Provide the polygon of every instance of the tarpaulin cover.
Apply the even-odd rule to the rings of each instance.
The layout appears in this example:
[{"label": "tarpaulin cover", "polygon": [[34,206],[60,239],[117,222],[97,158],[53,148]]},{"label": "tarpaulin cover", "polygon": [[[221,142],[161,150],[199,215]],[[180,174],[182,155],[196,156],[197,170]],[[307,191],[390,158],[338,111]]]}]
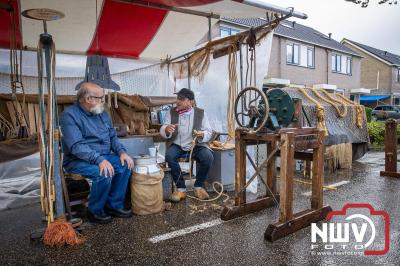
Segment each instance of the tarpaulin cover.
[{"label": "tarpaulin cover", "polygon": [[0,211],[3,210],[15,208],[39,202],[40,190],[40,157],[38,152],[29,156],[17,160],[0,163]]},{"label": "tarpaulin cover", "polygon": [[[343,143],[368,143],[369,141],[366,117],[364,112],[363,122],[362,127],[358,127],[355,120],[356,114],[355,116],[356,109],[354,105],[346,104],[347,108],[347,115],[342,118],[338,117],[337,113],[332,105],[319,99],[311,90],[307,89],[307,93],[319,103],[325,110],[325,119],[326,125],[329,135],[326,139],[325,145],[331,145]],[[302,99],[304,118],[304,122],[308,126],[316,127],[317,123],[316,110],[316,105],[304,96],[304,95],[298,88],[284,88],[284,90],[288,92],[291,97]],[[342,106],[338,103],[338,108],[342,110]],[[331,97],[335,97],[332,93]]]}]

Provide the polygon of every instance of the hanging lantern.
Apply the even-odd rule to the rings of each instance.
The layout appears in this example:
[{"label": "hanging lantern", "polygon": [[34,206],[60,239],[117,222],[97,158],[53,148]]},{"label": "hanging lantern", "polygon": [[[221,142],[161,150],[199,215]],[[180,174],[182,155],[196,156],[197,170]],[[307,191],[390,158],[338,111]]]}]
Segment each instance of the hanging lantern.
[{"label": "hanging lantern", "polygon": [[91,82],[96,84],[105,89],[108,89],[116,91],[120,91],[120,86],[111,79],[107,57],[99,55],[88,55],[86,64],[85,77],[83,81],[77,84],[75,89],[78,90],[81,84],[85,82]]}]

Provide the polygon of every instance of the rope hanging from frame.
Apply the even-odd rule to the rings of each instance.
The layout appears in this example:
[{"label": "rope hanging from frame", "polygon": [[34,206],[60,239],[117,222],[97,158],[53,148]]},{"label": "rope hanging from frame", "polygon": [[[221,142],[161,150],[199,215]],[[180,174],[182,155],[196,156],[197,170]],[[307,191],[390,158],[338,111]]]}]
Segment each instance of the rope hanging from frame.
[{"label": "rope hanging from frame", "polygon": [[[171,59],[167,59],[161,64],[161,68],[167,65],[173,71],[175,79],[184,79],[188,78],[188,72],[192,78],[196,78],[202,81],[206,75],[210,62],[211,55],[215,53],[216,51],[229,50],[229,47],[235,46],[238,44],[247,43],[247,39],[249,38],[249,30],[237,33],[237,34],[214,40],[207,43],[203,48],[196,51],[186,58],[178,61],[173,62]],[[278,26],[280,21],[285,18],[276,16],[275,20],[269,24],[254,28],[253,30],[255,38],[255,43],[258,44],[261,40],[265,38],[267,34]]]},{"label": "rope hanging from frame", "polygon": [[[28,136],[28,128],[26,123],[27,119],[25,116],[23,107],[25,104],[25,94],[24,87],[22,81],[22,44],[17,42],[17,35],[18,35],[16,22],[19,18],[15,11],[13,7],[9,11],[9,17],[10,23],[9,27],[10,53],[9,59],[10,65],[10,84],[12,96],[12,107],[15,114],[15,126],[3,117],[0,121],[0,129],[2,133],[6,132],[3,130],[7,129],[7,137],[13,137],[24,138]],[[22,103],[18,100],[17,93],[22,93]]]}]

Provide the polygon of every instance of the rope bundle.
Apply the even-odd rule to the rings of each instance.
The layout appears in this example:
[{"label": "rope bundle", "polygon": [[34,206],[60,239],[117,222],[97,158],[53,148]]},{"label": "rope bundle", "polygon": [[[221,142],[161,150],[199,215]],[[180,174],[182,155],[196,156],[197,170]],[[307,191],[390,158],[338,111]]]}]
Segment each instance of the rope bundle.
[{"label": "rope bundle", "polygon": [[326,126],[325,117],[325,108],[317,101],[313,98],[307,93],[306,89],[299,87],[294,87],[301,91],[305,97],[316,105],[316,110],[317,124],[317,128],[321,129],[325,131],[325,136],[329,135],[328,134],[328,131]]},{"label": "rope bundle", "polygon": [[72,225],[62,218],[63,219],[58,219],[49,225],[44,234],[43,239],[43,243],[46,245],[54,247],[54,246],[75,245],[82,244],[86,239],[78,233],[76,233]]}]

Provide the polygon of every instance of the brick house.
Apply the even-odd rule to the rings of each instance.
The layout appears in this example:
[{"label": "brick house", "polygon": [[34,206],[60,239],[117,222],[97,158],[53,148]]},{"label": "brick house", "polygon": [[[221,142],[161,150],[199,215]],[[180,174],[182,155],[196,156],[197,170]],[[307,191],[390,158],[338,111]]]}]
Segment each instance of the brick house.
[{"label": "brick house", "polygon": [[[351,90],[360,88],[360,66],[361,56],[357,53],[332,38],[331,34],[326,35],[312,28],[290,21],[282,21],[279,26],[275,29],[272,43],[272,47],[269,67],[266,79],[281,79],[290,80],[290,84],[303,85],[310,87],[334,88],[338,91],[344,92],[347,96],[350,95]],[[251,27],[255,27],[266,23],[265,19],[259,18],[222,18],[220,21],[220,36],[222,37],[233,34]]]},{"label": "brick house", "polygon": [[361,102],[367,105],[374,106],[378,104],[393,104],[400,105],[400,56],[389,52],[378,49],[347,39],[343,39],[341,43],[351,49],[355,51],[363,57],[361,61],[361,70],[360,85],[364,88],[371,89],[371,95],[362,97]]}]

